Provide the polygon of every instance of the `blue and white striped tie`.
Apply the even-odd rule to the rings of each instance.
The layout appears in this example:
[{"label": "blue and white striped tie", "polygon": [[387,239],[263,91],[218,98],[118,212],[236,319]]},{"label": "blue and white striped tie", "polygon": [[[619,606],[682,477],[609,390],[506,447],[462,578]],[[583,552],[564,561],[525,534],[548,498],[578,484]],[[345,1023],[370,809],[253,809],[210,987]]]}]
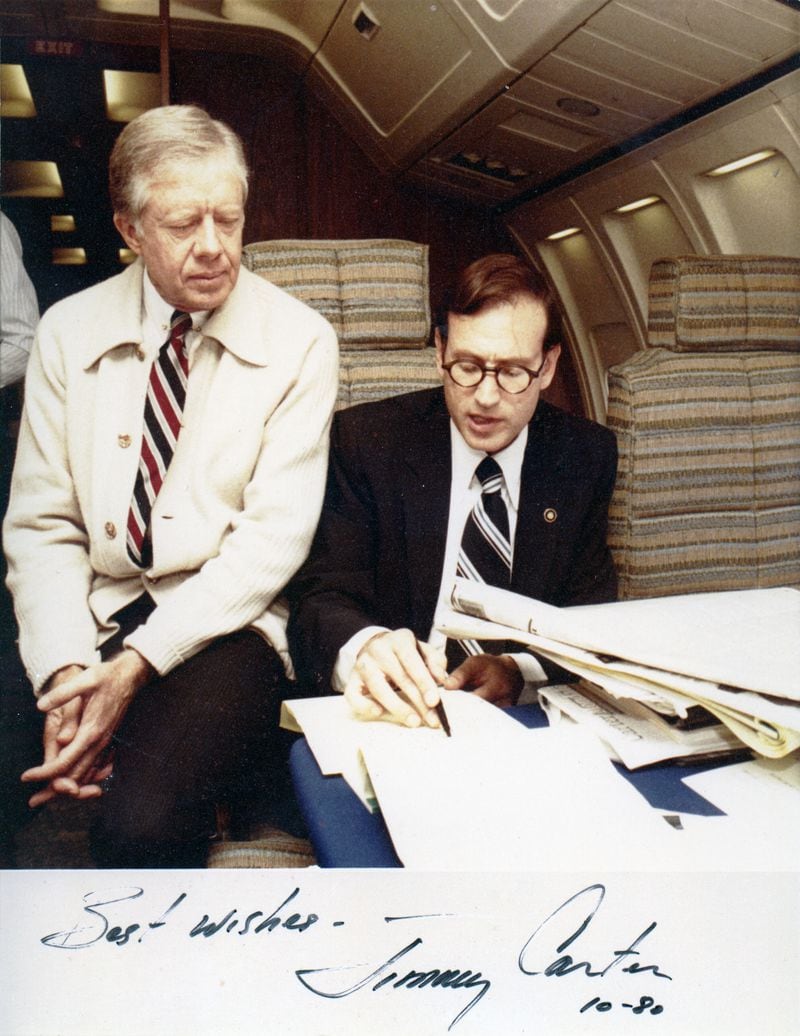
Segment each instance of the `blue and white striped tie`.
[{"label": "blue and white striped tie", "polygon": [[[494,457],[486,456],[478,465],[475,473],[482,486],[481,493],[466,521],[458,557],[456,572],[457,576],[504,588],[509,588],[511,572],[511,550],[507,509],[501,493],[503,482],[502,470]],[[448,662],[451,668],[462,661],[465,656],[483,653],[488,649],[480,641],[471,640],[447,641]]]}]

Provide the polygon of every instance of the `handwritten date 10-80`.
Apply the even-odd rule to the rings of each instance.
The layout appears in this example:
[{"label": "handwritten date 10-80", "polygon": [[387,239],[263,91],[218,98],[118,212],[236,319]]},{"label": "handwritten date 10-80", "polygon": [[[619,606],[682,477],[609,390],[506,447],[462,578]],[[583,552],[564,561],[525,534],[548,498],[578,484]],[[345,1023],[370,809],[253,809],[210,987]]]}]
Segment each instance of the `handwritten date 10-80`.
[{"label": "handwritten date 10-80", "polygon": [[[624,1003],[618,1005],[624,1008],[631,1009],[632,1014],[636,1015],[640,1015],[646,1012],[653,1015],[657,1015],[663,1012],[664,1009],[662,1005],[656,1004],[653,998],[649,996],[640,996],[638,1004]],[[609,1011],[613,1008],[613,1004],[608,1001],[604,1001],[599,997],[594,997],[580,1008],[580,1013],[584,1013],[592,1009],[602,1013]]]}]

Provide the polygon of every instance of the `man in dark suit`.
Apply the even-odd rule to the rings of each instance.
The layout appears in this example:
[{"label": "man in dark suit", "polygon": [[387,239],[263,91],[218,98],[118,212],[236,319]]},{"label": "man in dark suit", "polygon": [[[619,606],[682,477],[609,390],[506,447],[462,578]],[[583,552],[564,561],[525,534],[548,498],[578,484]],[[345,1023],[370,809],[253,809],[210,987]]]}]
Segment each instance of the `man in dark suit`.
[{"label": "man in dark suit", "polygon": [[467,688],[500,706],[515,702],[525,684],[547,679],[541,665],[531,654],[506,654],[502,643],[487,651],[480,645],[460,663],[437,627],[437,612],[448,604],[455,574],[464,574],[465,525],[484,489],[475,470],[488,455],[497,462],[505,532],[488,535],[511,547],[509,589],[557,606],[602,602],[615,598],[616,577],[606,542],[607,509],[616,474],[616,443],[609,430],[540,401],[540,394],[552,382],[560,353],[550,292],[538,273],[511,255],[490,255],[465,268],[447,301],[445,322],[436,332],[437,362],[444,386],[342,410],[334,420],[326,500],[310,556],[290,586],[289,647],[301,682],[320,693],[342,690],[356,713],[364,718],[388,717],[411,726],[439,724],[435,710],[441,689]]}]

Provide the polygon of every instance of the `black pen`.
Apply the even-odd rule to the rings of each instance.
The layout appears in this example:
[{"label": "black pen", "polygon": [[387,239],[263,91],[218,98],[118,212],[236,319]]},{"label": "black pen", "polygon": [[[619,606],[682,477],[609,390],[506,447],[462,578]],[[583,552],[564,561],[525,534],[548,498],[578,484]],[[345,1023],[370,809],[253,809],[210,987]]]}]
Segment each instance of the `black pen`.
[{"label": "black pen", "polygon": [[[435,707],[436,714],[445,733],[449,737],[451,737],[451,732],[450,727],[444,708],[441,698]],[[427,666],[427,661],[423,652],[419,645],[419,642],[416,643],[418,654]]]},{"label": "black pen", "polygon": [[440,699],[435,708],[436,713],[444,731],[447,736],[451,738],[451,732],[449,723],[447,718],[442,700]]}]

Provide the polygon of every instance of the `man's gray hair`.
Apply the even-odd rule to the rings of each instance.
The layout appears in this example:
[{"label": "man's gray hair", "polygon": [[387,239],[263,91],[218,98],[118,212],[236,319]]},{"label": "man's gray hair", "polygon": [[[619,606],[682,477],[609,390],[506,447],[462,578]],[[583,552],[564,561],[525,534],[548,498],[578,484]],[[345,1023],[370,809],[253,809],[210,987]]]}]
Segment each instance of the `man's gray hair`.
[{"label": "man's gray hair", "polygon": [[221,152],[229,158],[232,170],[242,181],[243,201],[247,198],[248,170],[241,141],[237,134],[223,122],[211,118],[206,111],[194,105],[170,105],[148,110],[131,121],[121,132],[111,153],[109,165],[109,189],[114,212],[121,213],[137,223],[147,202],[149,186],[159,166],[182,161],[202,159]]}]

